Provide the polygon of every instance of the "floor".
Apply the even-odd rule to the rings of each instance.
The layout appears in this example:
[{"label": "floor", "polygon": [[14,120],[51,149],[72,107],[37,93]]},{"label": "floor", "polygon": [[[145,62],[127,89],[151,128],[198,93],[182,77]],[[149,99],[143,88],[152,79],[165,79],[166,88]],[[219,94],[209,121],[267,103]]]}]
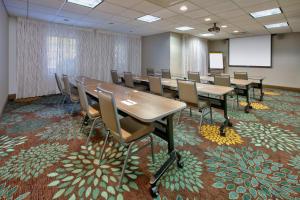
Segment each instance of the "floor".
[{"label": "floor", "polygon": [[[174,165],[162,178],[159,185],[160,199],[191,199],[300,199],[300,93],[268,89],[263,102],[256,101],[252,104],[253,108],[249,114],[243,112],[243,101],[239,107],[234,104],[230,109],[229,115],[234,125],[234,129],[226,129],[227,134],[225,138],[218,135],[218,126],[223,119],[220,111],[214,109],[212,125],[206,118],[201,128],[198,127],[199,115],[195,110],[191,117],[188,110],[184,111],[179,124],[175,128],[175,143],[184,160],[184,169],[179,169]],[[85,127],[83,131],[79,133],[81,115],[72,116],[67,113],[71,110],[71,105],[67,104],[63,107],[57,106],[60,96],[49,96],[38,98],[31,102],[15,103],[11,102],[6,106],[5,111],[0,121],[0,199],[74,199],[151,199],[149,192],[149,180],[151,176],[167,158],[167,144],[159,138],[155,136],[155,163],[152,162],[150,148],[145,148],[130,159],[124,180],[121,188],[116,187],[126,152],[125,148],[113,140],[110,141],[103,159],[99,160],[100,149],[103,144],[103,137],[100,130],[94,131],[92,139],[88,146],[84,146],[90,126]]]}]

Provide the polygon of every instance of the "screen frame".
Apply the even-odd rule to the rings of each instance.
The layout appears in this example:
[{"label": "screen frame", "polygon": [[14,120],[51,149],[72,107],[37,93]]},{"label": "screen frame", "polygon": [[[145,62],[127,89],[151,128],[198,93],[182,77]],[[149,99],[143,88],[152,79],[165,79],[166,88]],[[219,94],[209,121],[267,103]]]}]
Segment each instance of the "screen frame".
[{"label": "screen frame", "polygon": [[[251,65],[230,65],[230,39],[228,39],[228,67],[233,67],[248,68],[273,68],[273,38],[274,34],[271,34],[270,41],[271,39],[271,51],[270,64],[272,65],[268,66],[263,66],[255,65],[257,66]],[[261,36],[263,36],[262,34]],[[255,37],[254,35],[253,37]]]},{"label": "screen frame", "polygon": [[[212,52],[208,52],[208,69],[211,70],[224,70],[225,68],[224,52],[218,51],[214,51]],[[223,64],[223,68],[210,68],[210,53],[213,53],[222,54]]]}]

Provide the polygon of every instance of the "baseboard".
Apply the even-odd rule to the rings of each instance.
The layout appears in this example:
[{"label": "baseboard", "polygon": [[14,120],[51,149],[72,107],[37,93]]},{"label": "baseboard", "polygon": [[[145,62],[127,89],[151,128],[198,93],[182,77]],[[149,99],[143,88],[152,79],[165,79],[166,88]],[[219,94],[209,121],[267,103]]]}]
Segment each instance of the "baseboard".
[{"label": "baseboard", "polygon": [[264,88],[277,89],[290,90],[288,91],[300,92],[300,88],[287,87],[283,86],[268,85],[264,85]]},{"label": "baseboard", "polygon": [[1,118],[4,110],[4,109],[6,106],[8,102],[8,100],[7,98],[3,106],[3,107],[0,108],[0,116]]},{"label": "baseboard", "polygon": [[9,94],[8,97],[8,101],[12,101],[16,100],[16,94]]}]

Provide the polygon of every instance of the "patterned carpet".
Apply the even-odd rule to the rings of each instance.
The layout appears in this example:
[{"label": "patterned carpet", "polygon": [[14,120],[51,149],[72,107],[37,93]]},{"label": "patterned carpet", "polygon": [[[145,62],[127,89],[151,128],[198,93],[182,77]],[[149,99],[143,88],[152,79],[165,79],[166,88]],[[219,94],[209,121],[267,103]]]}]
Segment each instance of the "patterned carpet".
[{"label": "patterned carpet", "polygon": [[[300,93],[290,92],[279,90],[267,90],[264,102],[253,101],[253,110],[248,114],[244,113],[242,107],[244,103],[240,102],[239,109],[230,102],[229,115],[234,125],[232,129],[226,129],[227,137],[220,137],[218,133],[218,126],[224,119],[221,111],[214,109],[212,125],[206,118],[201,128],[198,127],[199,115],[195,110],[191,118],[187,109],[181,117],[181,122],[175,129],[175,143],[184,160],[184,169],[178,169],[174,164],[162,178],[159,185],[160,199],[168,200],[199,199],[300,199]],[[71,110],[71,105],[67,104],[62,108],[58,106],[59,96],[38,97],[34,102],[20,103],[10,102],[6,107],[0,122],[0,199],[118,199],[151,199],[149,192],[149,180],[151,176],[162,164],[167,158],[167,143],[155,136],[155,153],[156,163],[152,162],[150,148],[146,148],[130,158],[121,189],[117,186],[126,150],[123,146],[111,139],[102,160],[98,160],[103,142],[103,137],[100,129],[95,131],[91,141],[87,147],[84,145],[90,126],[85,127],[83,131],[79,132],[80,124],[82,117],[78,115],[72,116],[67,113]],[[178,115],[173,119],[177,122]]]}]

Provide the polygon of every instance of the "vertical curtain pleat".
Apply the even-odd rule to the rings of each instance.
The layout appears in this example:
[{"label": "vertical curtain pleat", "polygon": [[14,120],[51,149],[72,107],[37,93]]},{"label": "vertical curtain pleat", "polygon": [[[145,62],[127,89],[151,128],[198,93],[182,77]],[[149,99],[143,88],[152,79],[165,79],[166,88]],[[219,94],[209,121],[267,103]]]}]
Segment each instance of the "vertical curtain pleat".
[{"label": "vertical curtain pleat", "polygon": [[18,18],[17,23],[17,98],[21,98],[46,95],[57,93],[58,89],[55,82],[54,73],[62,74],[66,74],[73,77],[80,75],[84,75],[106,81],[111,81],[110,70],[116,68],[119,72],[130,71],[136,74],[141,74],[141,37],[123,34],[87,29],[81,29],[64,25],[50,23],[22,18]]},{"label": "vertical curtain pleat", "polygon": [[189,71],[200,72],[201,75],[206,75],[208,70],[208,53],[207,40],[197,37],[189,35],[184,35],[182,39],[182,64],[184,69],[184,73],[186,73]]}]

